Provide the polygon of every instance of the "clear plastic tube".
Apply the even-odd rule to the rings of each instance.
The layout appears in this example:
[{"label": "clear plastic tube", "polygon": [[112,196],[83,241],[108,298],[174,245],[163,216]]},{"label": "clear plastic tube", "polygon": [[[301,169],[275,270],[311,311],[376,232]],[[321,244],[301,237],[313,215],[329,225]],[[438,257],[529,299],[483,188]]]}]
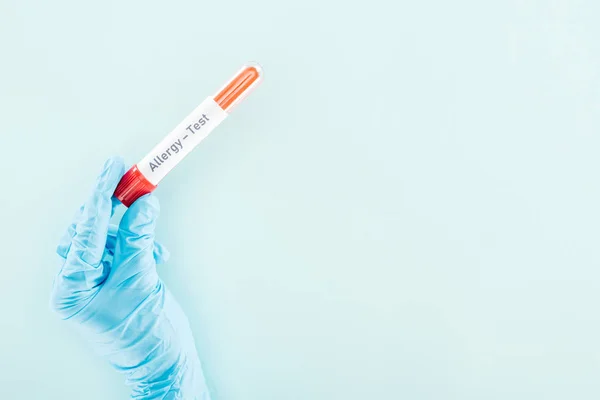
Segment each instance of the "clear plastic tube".
[{"label": "clear plastic tube", "polygon": [[140,161],[124,174],[115,191],[115,195],[127,208],[138,198],[153,191],[161,180],[214,129],[220,124],[237,105],[251,93],[262,80],[263,76],[262,69],[258,64],[250,63],[245,65],[212,97],[206,99]]},{"label": "clear plastic tube", "polygon": [[257,63],[248,63],[241,68],[228,83],[225,84],[217,93],[214,97],[215,102],[225,111],[230,113],[237,104],[238,104],[250,94],[262,80],[262,69]]}]

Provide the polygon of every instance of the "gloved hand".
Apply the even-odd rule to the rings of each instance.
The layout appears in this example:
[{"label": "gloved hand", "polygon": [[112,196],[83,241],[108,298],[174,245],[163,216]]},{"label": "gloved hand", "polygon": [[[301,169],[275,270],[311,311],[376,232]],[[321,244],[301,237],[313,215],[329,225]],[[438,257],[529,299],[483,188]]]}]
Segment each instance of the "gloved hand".
[{"label": "gloved hand", "polygon": [[63,319],[70,320],[101,355],[105,357],[114,368],[125,375],[127,384],[132,388],[131,399],[199,399],[206,400],[210,399],[187,318],[172,295],[157,275],[156,264],[168,259],[168,252],[154,240],[154,232],[159,210],[158,199],[151,194],[140,198],[125,212],[118,227],[109,224],[111,217],[119,203],[112,195],[125,170],[123,161],[116,157],[107,161],[91,195],[59,244],[57,252],[64,262],[55,280],[51,298],[51,306]]}]

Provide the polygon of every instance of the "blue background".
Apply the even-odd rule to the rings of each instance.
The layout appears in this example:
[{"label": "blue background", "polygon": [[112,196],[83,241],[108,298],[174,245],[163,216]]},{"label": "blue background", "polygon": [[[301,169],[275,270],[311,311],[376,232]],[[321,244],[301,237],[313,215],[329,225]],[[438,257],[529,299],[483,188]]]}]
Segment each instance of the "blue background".
[{"label": "blue background", "polygon": [[332,0],[280,1],[150,1],[0,0],[0,136],[2,277],[0,283],[0,399],[115,399],[128,397],[122,380],[49,310],[48,297],[58,263],[54,248],[108,156],[118,154],[134,164],[203,99],[212,94],[247,60],[259,61],[266,71],[264,83],[158,187],[162,210],[157,236],[172,252],[171,261],[159,271],[189,316],[215,400],[502,399],[597,399],[600,395],[600,251],[600,183],[597,178],[600,119],[600,9],[597,1],[394,1],[344,2]]}]

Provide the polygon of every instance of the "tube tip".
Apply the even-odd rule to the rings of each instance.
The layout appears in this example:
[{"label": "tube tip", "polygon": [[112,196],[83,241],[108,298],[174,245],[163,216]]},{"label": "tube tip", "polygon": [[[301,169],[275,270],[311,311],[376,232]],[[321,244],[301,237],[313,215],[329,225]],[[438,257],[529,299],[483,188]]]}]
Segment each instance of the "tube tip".
[{"label": "tube tip", "polygon": [[262,81],[263,71],[262,67],[257,63],[246,63],[234,76],[214,97],[214,101],[226,112],[230,112],[236,104],[240,102]]}]

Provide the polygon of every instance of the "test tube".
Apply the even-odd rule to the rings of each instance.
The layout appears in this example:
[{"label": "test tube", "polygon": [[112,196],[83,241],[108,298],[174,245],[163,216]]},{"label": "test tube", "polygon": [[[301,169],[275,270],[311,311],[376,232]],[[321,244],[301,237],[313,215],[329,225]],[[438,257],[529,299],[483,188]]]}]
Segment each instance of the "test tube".
[{"label": "test tube", "polygon": [[263,75],[261,67],[257,64],[246,64],[215,95],[206,99],[194,110],[139,162],[129,169],[121,179],[114,194],[127,208],[140,197],[153,191],[164,177],[225,119],[235,106],[241,102],[262,80]]}]

